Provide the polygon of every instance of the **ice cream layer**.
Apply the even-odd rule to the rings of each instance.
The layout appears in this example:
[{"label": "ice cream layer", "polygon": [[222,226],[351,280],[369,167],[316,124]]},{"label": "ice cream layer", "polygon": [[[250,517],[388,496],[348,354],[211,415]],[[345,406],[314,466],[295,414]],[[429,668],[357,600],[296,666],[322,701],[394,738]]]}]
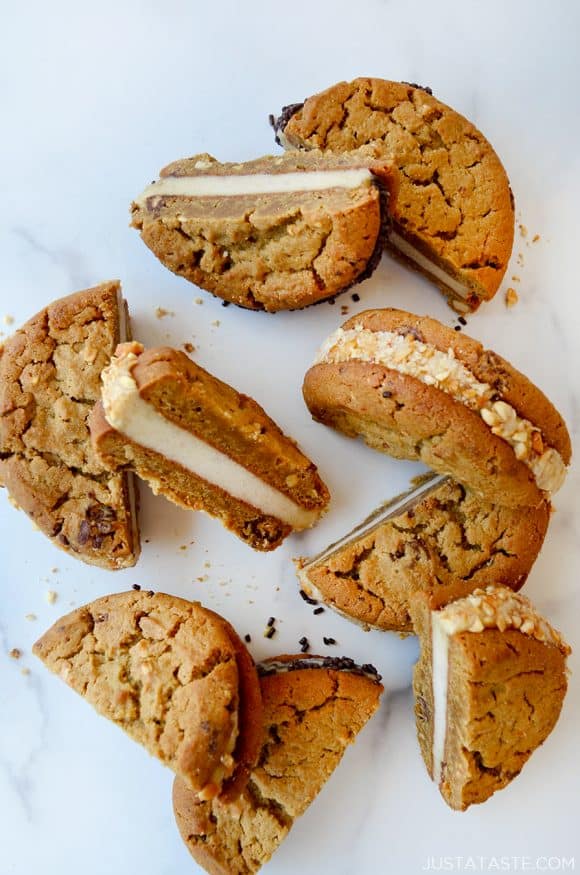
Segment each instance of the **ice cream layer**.
[{"label": "ice cream layer", "polygon": [[444,271],[441,267],[434,263],[397,233],[391,232],[388,239],[392,246],[416,264],[425,271],[454,291],[459,297],[466,298],[471,291],[464,285]]}]

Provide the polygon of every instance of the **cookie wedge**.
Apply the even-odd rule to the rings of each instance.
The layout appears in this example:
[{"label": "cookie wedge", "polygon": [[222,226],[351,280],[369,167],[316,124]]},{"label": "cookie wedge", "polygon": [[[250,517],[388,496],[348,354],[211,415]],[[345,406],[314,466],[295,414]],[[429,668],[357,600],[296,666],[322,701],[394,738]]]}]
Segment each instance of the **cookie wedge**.
[{"label": "cookie wedge", "polygon": [[248,309],[274,311],[299,309],[334,296],[370,275],[378,263],[386,237],[389,193],[394,177],[384,161],[374,161],[371,151],[368,156],[325,156],[319,153],[266,156],[243,164],[222,163],[204,153],[176,162],[161,170],[160,179],[148,186],[132,205],[132,226],[140,231],[142,239],[167,268],[222,299]]},{"label": "cookie wedge", "polygon": [[512,250],[514,234],[514,201],[505,169],[490,143],[473,124],[457,112],[434,97],[430,89],[413,84],[372,78],[359,78],[351,82],[341,82],[299,103],[285,107],[278,119],[271,117],[277,141],[287,149],[315,149],[338,153],[348,153],[366,144],[375,146],[384,160],[391,162],[398,170],[399,193],[391,208],[392,223],[387,240],[388,250],[428,277],[443,291],[452,307],[461,312],[477,309],[481,302],[492,299],[501,284]]},{"label": "cookie wedge", "polygon": [[257,758],[262,741],[261,699],[258,677],[251,657],[231,626],[222,617],[196,603],[161,593],[134,591],[102,597],[58,620],[35,644],[32,652],[103,715],[111,720],[177,774],[197,797],[207,800],[223,792],[228,799],[239,795]]},{"label": "cookie wedge", "polygon": [[432,318],[415,316],[400,309],[369,310],[350,319],[325,342],[312,368],[306,374],[303,387],[304,398],[314,418],[353,437],[360,434],[369,446],[398,458],[420,460],[439,473],[448,474],[488,502],[511,507],[538,506],[562,486],[571,457],[571,441],[564,420],[544,394],[508,362],[473,339],[457,333]]},{"label": "cookie wedge", "polygon": [[290,532],[314,525],[328,504],[329,494],[314,465],[274,423],[257,403],[209,374],[180,351],[168,348],[145,350],[139,343],[120,346],[103,376],[102,402],[95,407],[90,424],[95,453],[113,470],[131,468],[157,492],[187,509],[207,511],[255,550],[273,550]]},{"label": "cookie wedge", "polygon": [[200,803],[180,779],[175,779],[173,795],[174,812],[181,836],[197,863],[212,875],[249,875],[258,871],[270,858],[290,830],[295,819],[304,813],[338,765],[346,749],[377,709],[382,689],[380,678],[372,666],[357,667],[352,660],[319,657],[285,656],[258,664],[264,707],[264,745],[257,765],[251,773],[246,789],[235,802],[225,804],[220,799]]},{"label": "cookie wedge", "polygon": [[109,363],[117,344],[128,339],[128,315],[119,282],[111,281],[55,301],[33,317],[0,347],[0,484],[7,488],[13,504],[22,509],[54,544],[72,556],[89,564],[112,570],[135,565],[140,551],[136,489],[132,474],[124,469],[113,473],[98,459],[92,449],[87,421],[93,406],[100,396],[100,373]]},{"label": "cookie wedge", "polygon": [[503,587],[489,587],[440,608],[438,600],[421,593],[411,598],[411,612],[421,645],[421,654],[414,673],[418,741],[428,771],[449,806],[458,810],[483,802],[517,776],[533,752],[545,741],[557,722],[567,688],[566,660],[571,649],[526,598]]},{"label": "cookie wedge", "polygon": [[436,592],[447,600],[456,599],[498,581],[516,591],[522,587],[540,551],[550,520],[550,504],[545,502],[522,513],[520,509],[488,504],[456,482],[449,479],[436,490],[399,515],[382,523],[361,537],[354,536],[334,550],[329,547],[318,560],[297,560],[298,577],[303,592],[365,627],[407,634],[413,631],[408,601],[415,592]]}]

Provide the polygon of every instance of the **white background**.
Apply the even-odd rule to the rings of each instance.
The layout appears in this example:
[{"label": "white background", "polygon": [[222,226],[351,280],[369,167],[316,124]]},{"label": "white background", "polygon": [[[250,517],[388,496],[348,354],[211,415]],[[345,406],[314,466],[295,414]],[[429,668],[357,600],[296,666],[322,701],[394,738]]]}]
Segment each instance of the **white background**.
[{"label": "white background", "polygon": [[[575,675],[560,722],[552,736],[508,789],[463,815],[449,811],[426,776],[415,740],[410,681],[417,643],[381,633],[366,633],[327,612],[316,618],[298,596],[290,557],[316,551],[406,484],[419,467],[391,460],[312,423],[300,397],[301,380],[321,340],[339,324],[341,302],[353,312],[389,304],[455,322],[434,286],[385,258],[373,278],[359,288],[360,304],[345,298],[303,312],[272,316],[227,308],[161,267],[128,224],[128,204],[167,162],[204,150],[224,160],[245,160],[275,150],[266,116],[341,79],[369,75],[420,82],[474,121],[495,145],[510,175],[526,240],[518,235],[508,276],[519,275],[520,304],[508,312],[501,294],[469,321],[468,331],[506,356],[539,383],[564,413],[576,439],[580,425],[578,270],[578,204],[580,199],[579,6],[574,0],[545,2],[293,2],[53,2],[3,3],[0,29],[1,153],[0,315],[11,314],[18,325],[54,298],[109,278],[121,277],[137,337],[147,344],[193,342],[198,363],[257,399],[318,463],[333,495],[332,511],[318,529],[289,541],[272,555],[256,555],[208,518],[181,511],[143,489],[143,556],[137,568],[116,574],[86,567],[56,550],[0,494],[0,697],[0,875],[122,875],[175,875],[197,871],[175,829],[170,804],[171,775],[32,658],[31,643],[61,614],[106,592],[126,590],[133,583],[203,600],[252,635],[255,658],[295,649],[304,633],[323,654],[322,635],[335,636],[343,653],[378,664],[388,686],[382,708],[268,867],[270,873],[416,873],[440,856],[571,856],[578,853],[578,734],[580,699]],[[574,468],[557,502],[548,540],[525,590],[571,641],[578,643],[579,477]],[[278,637],[266,642],[261,632],[269,615],[280,617]],[[161,305],[176,314],[158,321],[154,309]],[[24,651],[19,663],[7,657],[13,646]],[[44,599],[49,588],[59,592],[54,607]]]}]

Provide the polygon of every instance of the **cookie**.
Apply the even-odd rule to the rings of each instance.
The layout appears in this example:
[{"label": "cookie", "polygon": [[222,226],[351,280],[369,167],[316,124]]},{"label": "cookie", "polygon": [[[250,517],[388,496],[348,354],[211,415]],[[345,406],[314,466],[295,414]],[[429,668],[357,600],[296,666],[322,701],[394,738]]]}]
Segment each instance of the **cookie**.
[{"label": "cookie", "polygon": [[562,485],[571,456],[571,441],[562,417],[542,392],[508,362],[476,341],[427,317],[419,317],[398,309],[369,310],[348,320],[324,344],[313,367],[307,372],[303,388],[304,398],[314,418],[353,437],[360,434],[369,446],[398,458],[420,460],[439,473],[448,474],[490,503],[509,506],[538,506]]},{"label": "cookie", "polygon": [[187,509],[207,511],[256,550],[273,550],[290,532],[314,525],[328,504],[329,494],[314,465],[250,397],[242,395],[201,368],[180,351],[167,348],[145,350],[138,343],[120,346],[110,366],[103,372],[102,404],[96,405],[90,423],[94,448],[100,459],[113,470],[131,468],[158,493]]},{"label": "cookie", "polygon": [[175,779],[173,795],[175,817],[181,836],[197,863],[214,875],[247,875],[258,871],[270,858],[290,830],[296,818],[305,812],[339,763],[346,748],[377,709],[382,688],[379,677],[372,666],[357,667],[352,660],[315,657],[285,656],[259,664],[264,711],[264,745],[257,765],[253,770],[245,790],[235,803],[225,803],[220,799],[200,803],[180,779]]},{"label": "cookie", "polygon": [[135,488],[132,474],[122,469],[112,474],[92,450],[87,422],[90,411],[100,395],[100,373],[108,363],[118,343],[127,339],[128,315],[118,282],[111,281],[55,301],[32,318],[0,347],[0,484],[7,488],[13,504],[25,511],[35,524],[55,545],[84,562],[112,570],[135,565],[140,551]]},{"label": "cookie", "polygon": [[449,806],[458,810],[483,802],[517,776],[535,749],[545,741],[558,719],[567,687],[566,659],[571,649],[526,598],[504,587],[488,587],[439,609],[437,601],[422,593],[411,599],[411,614],[420,639],[421,654],[414,673],[417,730],[420,748],[428,771]]},{"label": "cookie", "polygon": [[268,156],[240,164],[222,164],[206,153],[178,161],[161,170],[160,179],[148,186],[132,205],[132,226],[138,229],[144,242],[168,269],[225,300],[248,309],[274,311],[298,309],[334,296],[370,275],[379,261],[386,235],[387,204],[392,172],[369,154],[354,157],[292,154],[275,157]]},{"label": "cookie", "polygon": [[134,591],[102,597],[58,620],[35,645],[32,652],[102,714],[114,722],[176,773],[198,798],[209,799],[223,791],[228,799],[240,793],[258,756],[262,741],[261,699],[258,677],[252,660],[232,627],[223,618],[199,604],[161,593]]},{"label": "cookie", "polygon": [[460,312],[476,310],[480,303],[493,298],[502,281],[512,249],[514,233],[514,203],[507,176],[500,160],[488,141],[467,119],[434,97],[430,89],[411,84],[372,78],[360,78],[348,83],[342,82],[297,104],[285,108],[278,119],[272,119],[278,143],[289,149],[314,149],[343,154],[369,143],[379,148],[381,156],[398,168],[399,193],[391,208],[392,223],[387,242],[389,250],[431,279],[446,295],[451,305]]},{"label": "cookie", "polygon": [[374,628],[406,634],[413,631],[408,600],[414,592],[436,592],[447,600],[455,599],[498,581],[514,590],[522,587],[541,548],[549,524],[550,508],[547,501],[525,512],[484,502],[458,483],[449,479],[442,485],[399,515],[382,523],[361,537],[355,535],[337,548],[324,551],[319,560],[298,560],[298,575],[303,592],[367,628]]}]

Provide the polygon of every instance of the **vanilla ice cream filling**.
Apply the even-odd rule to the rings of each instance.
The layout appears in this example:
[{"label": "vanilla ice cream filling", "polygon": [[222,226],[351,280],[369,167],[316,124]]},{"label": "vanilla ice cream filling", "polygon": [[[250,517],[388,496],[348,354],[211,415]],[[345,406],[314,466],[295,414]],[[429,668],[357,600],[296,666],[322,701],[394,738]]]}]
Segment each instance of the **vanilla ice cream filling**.
[{"label": "vanilla ice cream filling", "polygon": [[136,200],[137,205],[142,206],[152,197],[227,197],[245,195],[278,194],[306,191],[320,191],[338,188],[343,189],[354,189],[371,183],[372,174],[367,168],[348,168],[344,169],[280,173],[233,174],[225,175],[165,176],[148,186]]},{"label": "vanilla ice cream filling", "polygon": [[443,283],[458,295],[463,298],[467,297],[471,290],[457,280],[452,277],[440,267],[434,263],[397,233],[391,230],[388,238],[391,245],[433,277]]},{"label": "vanilla ice cream filling", "polygon": [[222,452],[167,419],[140,397],[137,385],[131,373],[131,369],[137,361],[137,356],[130,354],[114,360],[102,373],[102,398],[105,417],[111,426],[130,440],[180,465],[195,475],[220,488],[237,499],[260,510],[264,514],[275,517],[297,530],[309,527],[316,522],[319,516],[319,511],[305,509]]},{"label": "vanilla ice cream filling", "polygon": [[534,475],[538,487],[548,493],[555,493],[563,484],[566,472],[564,461],[556,449],[544,446],[541,430],[529,421],[519,416],[511,405],[502,400],[495,400],[497,392],[488,384],[478,381],[465,365],[456,358],[452,347],[445,352],[417,339],[412,332],[404,334],[388,331],[372,331],[359,324],[347,330],[340,328],[329,337],[318,354],[315,363],[337,363],[355,360],[378,363],[397,372],[415,377],[425,384],[440,389],[479,414],[493,434],[502,438],[511,446],[517,458],[528,466]]},{"label": "vanilla ice cream filling", "polygon": [[569,648],[558,633],[537,611],[527,598],[504,587],[489,586],[485,589],[478,589],[466,597],[452,602],[440,610],[431,612],[433,722],[432,756],[433,760],[433,780],[439,785],[442,775],[442,766],[445,759],[445,747],[447,728],[447,709],[449,670],[449,641],[452,636],[466,632],[480,633],[489,628],[498,629],[502,632],[508,629],[513,629],[547,644],[558,647],[564,654],[570,653]]}]

